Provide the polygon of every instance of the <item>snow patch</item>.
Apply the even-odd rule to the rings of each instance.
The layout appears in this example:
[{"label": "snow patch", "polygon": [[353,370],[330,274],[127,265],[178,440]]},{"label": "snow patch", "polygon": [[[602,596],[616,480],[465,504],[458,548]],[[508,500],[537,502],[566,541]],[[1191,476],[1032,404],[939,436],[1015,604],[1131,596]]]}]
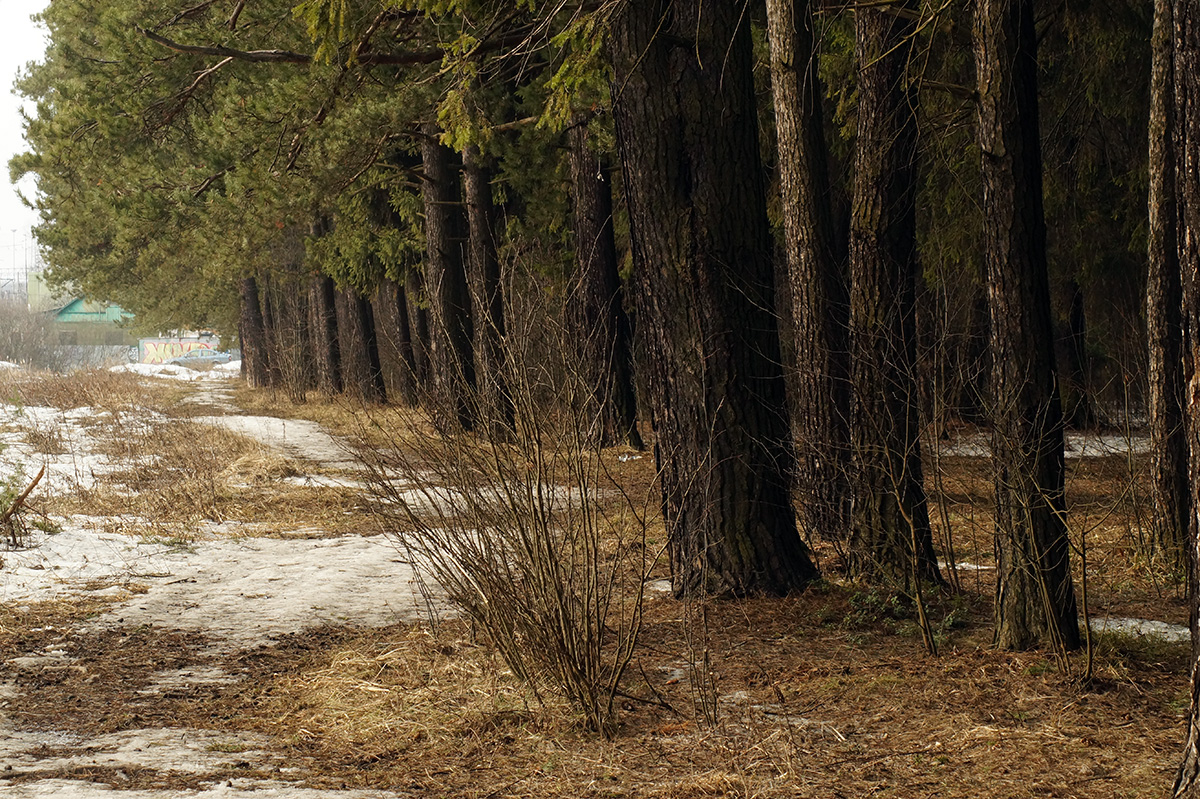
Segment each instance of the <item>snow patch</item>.
[{"label": "snow patch", "polygon": [[428,611],[413,569],[386,537],[349,537],[336,538],[208,540],[194,551],[181,549],[161,552],[155,558],[138,564],[146,591],[116,605],[94,622],[96,627],[151,625],[174,629],[202,631],[213,639],[216,651],[234,651],[267,644],[274,637],[325,624],[380,626],[393,622],[425,619]]},{"label": "snow patch", "polygon": [[215,367],[205,371],[198,371],[182,366],[163,364],[131,363],[110,367],[110,371],[136,374],[140,376],[171,379],[188,382],[192,382],[217,379],[226,379],[237,376],[239,372],[231,372],[225,369],[219,370]]},{"label": "snow patch", "polygon": [[204,424],[223,427],[233,432],[252,438],[289,456],[314,461],[327,467],[353,469],[358,467],[358,463],[353,459],[348,446],[340,442],[328,433],[317,423],[304,420],[242,415],[196,417],[193,421]]},{"label": "snow patch", "polygon": [[1169,643],[1188,643],[1191,639],[1188,626],[1152,620],[1124,617],[1110,617],[1099,619],[1095,618],[1091,619],[1091,629],[1096,632],[1114,632],[1141,638],[1157,638]]},{"label": "snow patch", "polygon": [[[1064,455],[1066,459],[1101,457],[1131,454],[1141,455],[1150,452],[1149,437],[1141,433],[1130,435],[1106,433],[1078,432],[1068,432],[1065,437]],[[928,447],[929,451],[936,451],[943,456],[975,457],[982,458],[991,457],[990,436],[985,433],[976,433],[936,447]]]}]

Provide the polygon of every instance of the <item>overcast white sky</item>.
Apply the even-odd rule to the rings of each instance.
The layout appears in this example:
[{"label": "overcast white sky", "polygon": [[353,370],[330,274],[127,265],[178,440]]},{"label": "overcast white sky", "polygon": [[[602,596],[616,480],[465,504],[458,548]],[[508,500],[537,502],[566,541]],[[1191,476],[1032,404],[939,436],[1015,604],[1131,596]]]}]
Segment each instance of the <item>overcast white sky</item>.
[{"label": "overcast white sky", "polygon": [[[26,265],[32,263],[33,251],[30,229],[37,221],[36,213],[22,205],[17,195],[17,187],[9,183],[7,162],[13,155],[25,150],[20,113],[21,101],[11,90],[18,73],[28,62],[41,60],[45,50],[45,30],[33,22],[30,17],[46,8],[47,0],[0,0],[0,167],[0,280],[12,278],[14,271],[24,272]],[[24,182],[20,187],[26,194],[32,194],[33,187]]]}]

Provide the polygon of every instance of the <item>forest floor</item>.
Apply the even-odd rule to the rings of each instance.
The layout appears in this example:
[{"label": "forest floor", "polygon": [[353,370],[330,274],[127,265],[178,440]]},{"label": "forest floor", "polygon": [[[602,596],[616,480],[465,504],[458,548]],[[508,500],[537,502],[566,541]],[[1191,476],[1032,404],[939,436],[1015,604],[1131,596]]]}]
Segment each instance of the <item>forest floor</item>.
[{"label": "forest floor", "polygon": [[[45,468],[19,541],[0,545],[0,795],[7,797],[300,797],[862,797],[1159,797],[1167,795],[1184,738],[1188,693],[1187,609],[1178,587],[1154,573],[1139,556],[1147,532],[1143,448],[1135,436],[1083,436],[1073,440],[1068,491],[1080,587],[1085,550],[1092,646],[1063,660],[1048,652],[1002,653],[991,648],[990,472],[971,430],[955,434],[928,472],[938,539],[952,529],[958,589],[926,598],[938,655],[927,654],[911,604],[839,582],[836,549],[817,544],[826,581],[795,598],[686,604],[669,597],[662,563],[649,583],[641,640],[623,685],[619,729],[607,740],[581,726],[566,706],[530,695],[472,629],[423,583],[368,510],[367,485],[348,440],[364,426],[362,412],[335,404],[290,405],[212,376],[189,382],[101,372],[65,379],[0,369],[0,507]],[[603,456],[624,486],[652,497],[653,458],[615,449]]]}]

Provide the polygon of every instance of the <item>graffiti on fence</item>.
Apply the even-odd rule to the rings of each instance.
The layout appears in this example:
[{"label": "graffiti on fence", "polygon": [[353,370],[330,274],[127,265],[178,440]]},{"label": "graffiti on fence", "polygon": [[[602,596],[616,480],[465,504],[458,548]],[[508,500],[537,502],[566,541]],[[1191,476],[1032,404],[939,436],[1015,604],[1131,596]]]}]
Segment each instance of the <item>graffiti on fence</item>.
[{"label": "graffiti on fence", "polygon": [[138,346],[140,363],[160,364],[194,350],[203,349],[216,349],[220,342],[215,338],[195,339],[166,338],[141,339]]}]

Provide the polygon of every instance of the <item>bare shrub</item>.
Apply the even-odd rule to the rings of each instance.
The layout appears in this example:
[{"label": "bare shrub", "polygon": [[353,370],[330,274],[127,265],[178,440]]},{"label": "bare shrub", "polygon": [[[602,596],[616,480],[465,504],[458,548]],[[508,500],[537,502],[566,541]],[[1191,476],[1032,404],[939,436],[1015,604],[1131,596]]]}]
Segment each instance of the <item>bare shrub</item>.
[{"label": "bare shrub", "polygon": [[563,317],[544,308],[525,308],[510,324],[505,341],[506,375],[513,406],[512,428],[482,420],[478,430],[506,429],[496,440],[458,432],[391,428],[392,445],[363,448],[382,523],[423,573],[487,635],[513,673],[527,684],[540,702],[546,689],[569,701],[590,727],[607,736],[614,732],[619,684],[633,654],[642,620],[644,582],[654,558],[646,552],[646,504],[624,491],[608,468],[614,457],[593,446],[586,388],[565,361],[571,351],[560,328],[549,321]]},{"label": "bare shrub", "polygon": [[47,316],[29,311],[23,302],[4,298],[0,303],[0,360],[37,368],[54,370],[63,366],[62,358],[55,345],[55,335]]}]

